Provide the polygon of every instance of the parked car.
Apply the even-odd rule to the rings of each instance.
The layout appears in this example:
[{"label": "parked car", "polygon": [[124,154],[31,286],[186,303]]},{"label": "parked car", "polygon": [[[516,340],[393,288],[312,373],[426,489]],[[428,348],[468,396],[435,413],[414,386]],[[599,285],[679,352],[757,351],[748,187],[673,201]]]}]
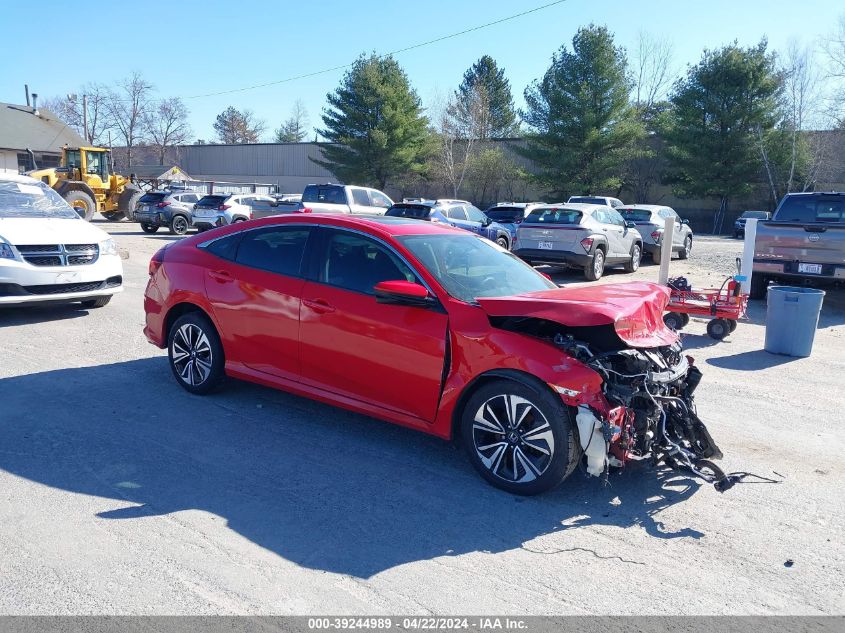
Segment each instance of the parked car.
[{"label": "parked car", "polygon": [[[445,438],[460,434],[470,462],[489,483],[515,494],[536,494],[554,487],[575,470],[584,455],[588,474],[602,476],[608,465],[652,458],[678,467],[722,456],[696,414],[692,396],[702,374],[682,352],[677,337],[660,319],[668,300],[668,289],[647,282],[562,289],[506,251],[476,235],[438,223],[390,217],[337,215],[281,216],[226,227],[171,243],[153,256],[145,296],[146,338],[166,351],[173,377],[182,388],[194,394],[209,394],[229,376],[288,391]],[[707,473],[691,467],[692,472],[709,481]]]},{"label": "parked car", "polygon": [[758,222],[750,295],[755,299],[764,297],[769,281],[793,284],[824,285],[834,283],[845,283],[845,192],[812,192],[788,194],[782,199],[771,221]]},{"label": "parked car", "polygon": [[384,193],[375,189],[365,187],[349,186],[327,183],[329,184],[311,184],[307,185],[302,195],[301,202],[304,210],[308,210],[318,213],[377,214],[382,214],[393,205],[393,201]]},{"label": "parked car", "polygon": [[743,237],[744,239],[746,219],[770,220],[772,216],[771,212],[763,211],[755,211],[747,210],[742,213],[734,223],[734,237],[738,239]]},{"label": "parked car", "polygon": [[501,226],[508,232],[511,246],[515,239],[518,226],[532,209],[545,203],[539,202],[537,203],[500,203],[488,209],[484,212],[486,216]]},{"label": "parked car", "polygon": [[589,204],[593,204],[615,208],[624,206],[624,203],[620,200],[616,198],[603,196],[572,196],[568,199],[568,203]]},{"label": "parked car", "polygon": [[514,253],[529,263],[573,266],[583,268],[587,280],[598,280],[607,266],[622,265],[627,272],[634,272],[639,268],[642,251],[642,238],[632,222],[626,222],[618,212],[611,208],[591,204],[562,203],[555,205],[544,205],[533,209],[518,228]]},{"label": "parked car", "polygon": [[255,198],[257,194],[214,193],[203,196],[194,207],[192,224],[200,231],[248,220],[253,218],[253,207],[249,204],[247,199]]},{"label": "parked car", "polygon": [[513,240],[506,229],[486,216],[476,207],[467,201],[447,199],[395,204],[384,214],[393,217],[401,217],[445,223],[449,225],[471,231],[499,244],[502,248],[509,249]]},{"label": "parked car", "polygon": [[82,219],[59,194],[42,182],[29,177],[0,173],[0,306],[47,302],[80,303],[86,308],[104,307],[113,295],[122,291],[123,268],[116,244],[107,233]]},{"label": "parked car", "polygon": [[657,205],[638,204],[621,207],[617,210],[627,222],[633,222],[643,240],[643,250],[650,255],[654,263],[660,263],[661,251],[666,218],[674,218],[673,242],[672,252],[677,253],[680,259],[687,259],[691,254],[693,243],[693,232],[687,220],[681,219],[673,209],[667,206]]},{"label": "parked car", "polygon": [[192,224],[193,207],[199,200],[199,194],[191,191],[151,191],[146,193],[140,198],[134,214],[135,220],[139,222],[143,231],[147,233],[156,233],[160,227],[168,227],[172,234],[184,235]]}]

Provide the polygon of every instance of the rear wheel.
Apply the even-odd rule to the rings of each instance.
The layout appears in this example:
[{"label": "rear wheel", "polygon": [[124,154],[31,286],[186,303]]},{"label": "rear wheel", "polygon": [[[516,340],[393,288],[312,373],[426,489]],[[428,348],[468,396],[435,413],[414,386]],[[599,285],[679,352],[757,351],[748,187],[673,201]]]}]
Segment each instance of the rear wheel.
[{"label": "rear wheel", "polygon": [[182,215],[174,215],[170,222],[169,230],[172,234],[179,235],[183,235],[187,232],[189,225],[188,221],[186,217]]},{"label": "rear wheel", "polygon": [[723,340],[730,332],[730,327],[727,319],[717,318],[708,322],[707,327],[707,332],[710,337],[716,340]]},{"label": "rear wheel", "polygon": [[463,443],[472,464],[485,480],[501,489],[514,494],[531,495],[542,493],[559,485],[576,467],[578,453],[569,410],[554,394],[539,387],[535,389],[527,385],[509,380],[497,380],[478,389],[468,401],[462,413],[461,428]]},{"label": "rear wheel", "polygon": [[224,360],[223,349],[218,335],[212,323],[202,313],[192,312],[180,317],[173,325],[168,336],[168,356],[172,372],[181,386],[191,393],[203,395],[209,393],[219,386],[224,377]]},{"label": "rear wheel", "polygon": [[749,295],[750,299],[757,300],[765,299],[767,294],[768,281],[765,277],[752,275],[750,286]]},{"label": "rear wheel", "polygon": [[679,259],[688,259],[691,253],[692,245],[692,239],[690,236],[686,236],[683,247],[679,253]]},{"label": "rear wheel", "polygon": [[509,246],[507,238],[500,236],[501,237],[497,238],[496,243],[503,248],[507,250]]},{"label": "rear wheel", "polygon": [[636,244],[632,247],[629,261],[625,263],[624,270],[629,273],[632,273],[637,271],[640,265],[642,250],[640,244]]},{"label": "rear wheel", "polygon": [[149,234],[156,233],[158,230],[160,228],[156,225],[149,224],[147,223],[142,223],[141,226],[142,231]]},{"label": "rear wheel", "polygon": [[651,254],[652,261],[656,264],[660,264],[661,260],[661,250],[659,245],[657,245],[657,250],[653,251]]},{"label": "rear wheel", "polygon": [[600,279],[603,275],[605,263],[605,257],[604,252],[601,248],[597,248],[591,261],[584,269],[584,273],[587,280],[594,281]]},{"label": "rear wheel", "polygon": [[67,193],[64,197],[66,201],[77,213],[81,218],[87,221],[91,221],[96,209],[95,201],[86,192],[79,190],[75,190]]},{"label": "rear wheel", "polygon": [[86,300],[81,302],[82,307],[87,309],[91,309],[100,308],[106,306],[110,301],[112,297],[111,295],[107,295],[93,299]]}]

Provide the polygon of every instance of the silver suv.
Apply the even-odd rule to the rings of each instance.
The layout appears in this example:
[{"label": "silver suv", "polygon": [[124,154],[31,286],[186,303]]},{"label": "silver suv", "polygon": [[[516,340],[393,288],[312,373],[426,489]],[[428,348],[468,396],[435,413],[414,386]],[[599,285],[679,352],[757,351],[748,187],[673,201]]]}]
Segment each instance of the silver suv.
[{"label": "silver suv", "polygon": [[513,252],[530,264],[539,263],[582,267],[587,280],[597,280],[602,276],[606,266],[622,265],[627,272],[635,272],[639,267],[642,250],[642,237],[632,223],[627,223],[618,212],[609,207],[590,204],[561,203],[534,208],[519,226]]},{"label": "silver suv", "polygon": [[639,204],[630,205],[617,209],[626,221],[633,222],[643,239],[643,250],[650,255],[655,263],[660,263],[661,248],[666,218],[672,218],[675,223],[673,234],[673,240],[672,253],[678,253],[679,259],[686,259],[690,256],[693,242],[693,233],[686,220],[682,220],[672,208],[666,206]]}]

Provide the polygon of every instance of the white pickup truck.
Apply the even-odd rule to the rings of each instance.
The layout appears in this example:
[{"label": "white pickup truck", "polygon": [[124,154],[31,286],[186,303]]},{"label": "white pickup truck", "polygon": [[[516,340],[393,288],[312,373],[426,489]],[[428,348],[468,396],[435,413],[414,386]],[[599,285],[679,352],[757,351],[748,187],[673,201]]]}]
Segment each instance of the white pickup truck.
[{"label": "white pickup truck", "polygon": [[[308,209],[315,213],[377,214],[382,215],[393,205],[393,201],[381,191],[364,187],[330,184],[308,184],[303,192],[299,210]],[[285,202],[279,203],[280,214],[285,212]]]}]

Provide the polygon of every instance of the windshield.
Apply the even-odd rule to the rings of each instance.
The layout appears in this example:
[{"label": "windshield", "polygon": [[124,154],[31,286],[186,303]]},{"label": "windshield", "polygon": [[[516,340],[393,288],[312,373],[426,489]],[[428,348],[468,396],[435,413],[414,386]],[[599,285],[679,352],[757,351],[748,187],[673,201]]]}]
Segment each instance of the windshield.
[{"label": "windshield", "polygon": [[626,221],[641,222],[650,222],[652,213],[648,210],[638,209],[624,209],[617,209]]},{"label": "windshield", "polygon": [[583,214],[578,210],[554,208],[540,208],[532,211],[525,220],[526,223],[563,224],[570,224],[572,225],[579,224]]},{"label": "windshield", "polygon": [[466,302],[472,302],[481,297],[498,297],[557,288],[553,283],[517,257],[493,243],[474,235],[437,234],[433,235],[410,235],[397,238],[426,268],[451,296]]},{"label": "windshield", "polygon": [[426,205],[398,204],[391,207],[385,214],[387,217],[400,217],[424,220],[429,220],[430,213],[432,209]]},{"label": "windshield", "polygon": [[606,199],[602,198],[594,197],[574,196],[569,198],[568,202],[573,203],[593,204],[605,206],[608,206]]},{"label": "windshield", "polygon": [[509,223],[519,222],[523,219],[525,209],[520,207],[497,207],[486,210],[485,214],[493,221]]},{"label": "windshield", "polygon": [[0,218],[56,218],[79,219],[79,215],[54,191],[43,183],[25,183],[0,180]]},{"label": "windshield", "polygon": [[744,219],[768,219],[768,213],[763,211],[745,211],[740,217]]}]

